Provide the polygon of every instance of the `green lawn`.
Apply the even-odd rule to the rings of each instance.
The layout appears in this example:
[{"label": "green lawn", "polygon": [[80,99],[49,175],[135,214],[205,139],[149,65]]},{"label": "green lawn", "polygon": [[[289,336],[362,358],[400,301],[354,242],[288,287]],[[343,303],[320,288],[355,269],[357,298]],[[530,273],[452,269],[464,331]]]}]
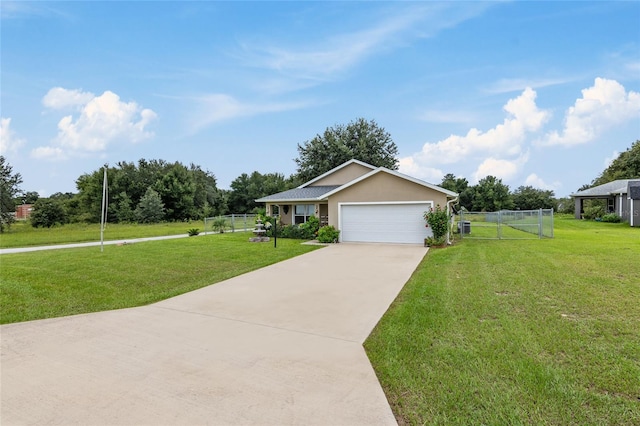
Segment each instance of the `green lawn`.
[{"label": "green lawn", "polygon": [[[100,240],[100,225],[79,223],[71,224],[50,228],[34,228],[26,222],[18,222],[11,225],[9,231],[0,234],[0,248],[9,248],[87,242]],[[192,228],[204,229],[204,223],[198,221],[183,223],[185,222],[154,224],[107,224],[104,234],[104,240],[115,240],[185,234]]]},{"label": "green lawn", "polygon": [[431,250],[366,342],[365,347],[400,424],[577,425],[640,425],[640,230],[624,224],[609,224],[556,218],[555,239],[529,240],[464,240],[449,248]]},{"label": "green lawn", "polygon": [[279,239],[277,249],[270,243],[248,243],[249,233],[225,233],[190,238],[156,241],[123,245],[105,245],[103,254],[98,247],[44,251],[0,255],[0,323],[8,323],[114,309],[144,305],[200,288],[313,250],[319,246],[302,245],[300,240]]}]

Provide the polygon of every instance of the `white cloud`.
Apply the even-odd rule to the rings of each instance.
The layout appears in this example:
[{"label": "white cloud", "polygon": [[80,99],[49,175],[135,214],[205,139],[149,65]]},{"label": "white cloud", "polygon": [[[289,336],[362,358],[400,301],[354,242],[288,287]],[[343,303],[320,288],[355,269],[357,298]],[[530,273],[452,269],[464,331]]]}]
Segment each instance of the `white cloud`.
[{"label": "white cloud", "polygon": [[231,96],[226,94],[210,94],[197,99],[199,106],[192,125],[197,130],[212,124],[237,118],[299,109],[310,106],[310,102],[272,102],[258,103],[260,102],[248,103],[242,102]]},{"label": "white cloud", "polygon": [[495,94],[514,92],[520,91],[528,87],[533,88],[542,88],[555,85],[563,84],[571,80],[569,79],[556,78],[538,79],[531,79],[514,78],[510,79],[502,79],[485,88],[484,91],[488,93]]},{"label": "white cloud", "polygon": [[539,144],[544,145],[557,145],[572,146],[586,143],[596,138],[606,130],[616,125],[633,119],[637,120],[640,115],[640,93],[631,91],[627,92],[623,86],[616,81],[602,78],[596,78],[593,86],[582,90],[582,98],[577,99],[574,105],[567,110],[565,114],[564,127],[561,132],[555,131],[548,133]]},{"label": "white cloud", "polygon": [[372,25],[363,29],[343,32],[325,37],[306,46],[298,47],[283,47],[275,44],[267,45],[262,42],[255,45],[245,43],[241,46],[243,50],[240,56],[255,65],[274,70],[294,78],[321,81],[331,80],[370,57],[404,44],[407,39],[411,39],[434,36],[441,31],[455,26],[482,13],[490,5],[481,3],[467,4],[463,6],[454,3],[430,3],[396,9],[392,12],[388,11],[382,19],[371,18]]},{"label": "white cloud", "polygon": [[619,151],[615,150],[614,150],[611,156],[612,157],[609,157],[605,158],[604,163],[604,167],[607,168],[608,168],[615,159],[619,157],[620,153]]},{"label": "white cloud", "polygon": [[14,131],[10,127],[11,122],[11,118],[0,118],[0,154],[4,155],[7,153],[11,153],[16,152],[18,148],[24,144],[24,139],[17,137]]},{"label": "white cloud", "polygon": [[525,180],[524,186],[531,186],[538,189],[549,190],[556,190],[562,185],[557,181],[552,184],[548,184],[541,178],[536,174],[532,172]]},{"label": "white cloud", "polygon": [[445,139],[434,143],[425,143],[421,151],[411,156],[411,163],[407,158],[400,160],[407,164],[412,164],[415,170],[432,168],[440,164],[452,164],[466,160],[471,156],[478,156],[494,159],[481,168],[494,170],[491,165],[497,161],[497,157],[508,157],[519,156],[523,153],[522,146],[527,134],[540,130],[551,114],[538,108],[535,103],[536,93],[533,89],[527,88],[521,95],[508,101],[504,107],[507,117],[503,122],[485,132],[472,127],[465,136],[452,135]]},{"label": "white cloud", "polygon": [[489,175],[494,176],[503,180],[509,180],[516,176],[522,167],[528,160],[529,155],[526,153],[512,160],[490,157],[484,160],[477,168],[473,175],[473,179],[475,183]]},{"label": "white cloud", "polygon": [[37,147],[31,151],[31,157],[38,159],[44,159],[53,161],[64,160],[68,158],[64,151],[58,147],[44,146],[42,147]]},{"label": "white cloud", "polygon": [[477,120],[476,114],[470,112],[464,111],[429,110],[427,110],[420,114],[418,118],[422,121],[432,122],[439,123],[471,123]]},{"label": "white cloud", "polygon": [[95,98],[95,94],[88,92],[84,92],[81,90],[70,90],[59,87],[56,87],[49,90],[49,91],[43,98],[42,102],[45,107],[53,109],[62,109],[70,107],[81,107]]},{"label": "white cloud", "polygon": [[438,168],[422,167],[417,164],[412,157],[407,157],[399,159],[399,172],[433,183],[439,183],[444,176],[444,172]]},{"label": "white cloud", "polygon": [[151,137],[153,133],[147,130],[148,126],[157,116],[155,112],[149,109],[143,109],[135,102],[122,102],[117,94],[107,90],[101,96],[96,96],[91,93],[78,90],[69,90],[62,88],[52,88],[43,99],[43,105],[48,108],[57,110],[72,107],[76,109],[78,113],[63,117],[58,124],[58,134],[51,146],[39,147],[32,151],[32,156],[39,158],[61,159],[71,155],[104,151],[110,143],[121,141],[131,142],[135,143]]}]

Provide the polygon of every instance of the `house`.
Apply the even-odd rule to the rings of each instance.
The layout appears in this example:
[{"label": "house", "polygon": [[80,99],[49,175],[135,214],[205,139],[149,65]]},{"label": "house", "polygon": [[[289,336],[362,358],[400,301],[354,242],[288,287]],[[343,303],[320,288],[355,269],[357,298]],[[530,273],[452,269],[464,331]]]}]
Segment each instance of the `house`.
[{"label": "house", "polygon": [[322,225],[331,225],[340,230],[340,241],[349,242],[422,243],[425,238],[432,235],[423,218],[424,212],[438,205],[447,209],[447,202],[455,200],[459,194],[404,174],[382,167],[376,167],[358,160],[353,159],[294,189],[267,196],[256,200],[256,202],[265,202],[267,214],[279,216],[282,224],[302,224],[311,216],[316,216]]},{"label": "house", "polygon": [[575,217],[579,220],[584,212],[584,200],[593,199],[601,199],[607,201],[606,213],[616,213],[623,220],[629,222],[631,226],[640,227],[640,178],[634,179],[621,179],[571,194],[575,201]]}]

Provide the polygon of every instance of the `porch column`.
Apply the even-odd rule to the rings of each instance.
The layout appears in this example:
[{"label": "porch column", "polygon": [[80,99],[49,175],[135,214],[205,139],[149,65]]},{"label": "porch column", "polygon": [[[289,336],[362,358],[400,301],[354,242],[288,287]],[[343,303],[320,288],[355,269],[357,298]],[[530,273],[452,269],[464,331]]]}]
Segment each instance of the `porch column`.
[{"label": "porch column", "polygon": [[580,219],[582,218],[583,206],[583,199],[579,197],[576,197],[575,200],[575,217],[576,219]]}]

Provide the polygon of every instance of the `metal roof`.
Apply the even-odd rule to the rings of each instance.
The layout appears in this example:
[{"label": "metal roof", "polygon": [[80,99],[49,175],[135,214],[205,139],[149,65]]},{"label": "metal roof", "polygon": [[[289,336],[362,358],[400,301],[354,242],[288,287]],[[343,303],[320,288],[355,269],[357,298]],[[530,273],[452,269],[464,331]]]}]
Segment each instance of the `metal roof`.
[{"label": "metal roof", "polygon": [[326,194],[340,187],[340,185],[329,185],[327,186],[310,186],[302,188],[296,188],[264,197],[256,200],[257,202],[293,201],[314,200],[320,200]]},{"label": "metal roof", "polygon": [[571,196],[576,197],[587,197],[608,196],[612,194],[627,194],[628,183],[638,179],[621,179],[610,182],[591,188],[571,194]]}]

